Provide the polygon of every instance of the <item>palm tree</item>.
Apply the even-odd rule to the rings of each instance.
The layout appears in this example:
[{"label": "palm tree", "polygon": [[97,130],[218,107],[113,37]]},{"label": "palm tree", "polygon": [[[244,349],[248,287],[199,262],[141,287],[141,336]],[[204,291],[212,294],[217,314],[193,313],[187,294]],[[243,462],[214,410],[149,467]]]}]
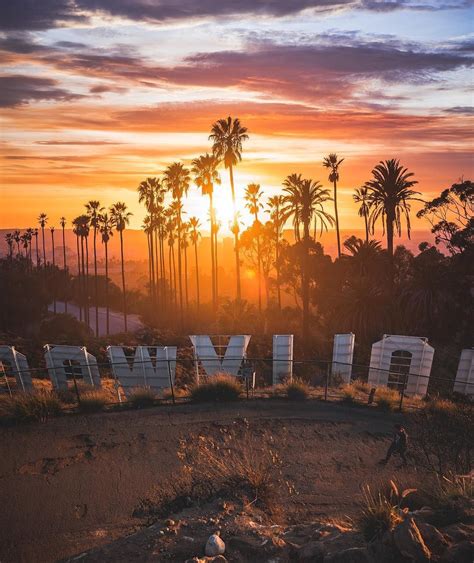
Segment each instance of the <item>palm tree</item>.
[{"label": "palm tree", "polygon": [[146,215],[143,220],[142,226],[141,227],[145,234],[147,238],[148,260],[149,287],[150,299],[153,299],[153,281],[154,275],[152,270],[153,270],[152,246],[153,228],[151,222],[151,215]]},{"label": "palm tree", "polygon": [[199,230],[200,226],[200,220],[194,216],[189,219],[189,223],[191,241],[194,247],[195,260],[196,278],[196,298],[197,308],[199,312],[200,306],[200,294],[199,275],[199,271],[198,254],[197,245],[199,240],[200,234]]},{"label": "palm tree", "polygon": [[280,255],[280,239],[285,221],[287,217],[283,210],[285,201],[283,195],[277,195],[269,198],[267,203],[270,213],[275,240],[275,261],[276,279],[277,293],[278,307],[281,311],[281,295],[280,272],[280,265],[279,261]]},{"label": "palm tree", "polygon": [[104,244],[105,254],[105,291],[106,313],[106,334],[109,335],[110,329],[110,324],[109,287],[108,264],[108,243],[112,235],[113,237],[113,222],[111,217],[106,212],[100,214],[98,220],[102,243]]},{"label": "palm tree", "polygon": [[94,290],[95,312],[95,318],[96,336],[99,336],[99,326],[98,303],[98,285],[97,262],[97,235],[99,228],[99,224],[98,220],[99,216],[104,210],[99,201],[95,200],[91,200],[85,205],[87,213],[90,218],[90,224],[93,229],[93,245],[94,267]]},{"label": "palm tree", "polygon": [[[52,258],[53,274],[54,276],[55,264],[55,246],[54,237],[55,227],[51,225],[50,229],[51,233],[52,251]],[[57,312],[56,307],[56,295],[55,286],[53,286],[53,310],[55,314]],[[53,284],[55,284],[55,278],[53,278]]]},{"label": "palm tree", "polygon": [[259,311],[261,314],[262,306],[261,274],[261,259],[260,236],[260,226],[261,226],[258,215],[259,212],[263,207],[261,200],[263,193],[259,184],[252,183],[247,186],[245,193],[246,206],[249,211],[254,217],[254,224],[257,229],[257,247],[258,291],[258,297]]},{"label": "palm tree", "polygon": [[354,202],[360,204],[358,211],[359,217],[363,217],[365,225],[366,242],[370,241],[369,240],[369,228],[368,221],[370,210],[369,200],[368,195],[368,190],[366,186],[359,188],[355,189],[355,193],[353,194],[353,198]]},{"label": "palm tree", "polygon": [[302,287],[303,319],[303,340],[306,345],[308,344],[309,329],[309,292],[310,288],[309,271],[309,263],[310,257],[309,253],[310,233],[310,228],[313,217],[319,217],[321,223],[332,220],[332,218],[328,213],[324,211],[323,204],[331,200],[328,189],[323,189],[319,182],[308,179],[303,179],[301,175],[293,174],[285,179],[284,184],[284,199],[286,206],[285,212],[292,216],[298,240],[301,240],[300,229],[301,224],[303,228],[303,248],[301,269]]},{"label": "palm tree", "polygon": [[[63,268],[66,275],[67,275],[67,265],[66,250],[65,231],[65,227],[67,223],[66,219],[63,215],[60,219],[60,223],[62,231],[63,254]],[[69,312],[68,311],[68,305],[67,292],[66,290],[65,297],[65,313]]]},{"label": "palm tree", "polygon": [[5,239],[8,246],[9,251],[8,252],[8,256],[11,260],[13,256],[13,249],[14,239],[12,233],[8,233],[5,235]]},{"label": "palm tree", "polygon": [[41,213],[38,218],[38,221],[42,231],[42,239],[43,253],[43,257],[44,267],[46,264],[46,260],[45,239],[45,234],[44,230],[47,223],[48,219],[47,215],[45,213]]},{"label": "palm tree", "polygon": [[334,193],[333,199],[334,199],[335,220],[336,226],[337,239],[338,257],[342,256],[341,255],[341,247],[340,236],[339,223],[337,201],[337,183],[339,180],[339,166],[343,163],[344,159],[339,160],[337,154],[332,153],[323,159],[323,166],[330,169],[330,173],[328,177],[329,181],[333,183]]},{"label": "palm tree", "polygon": [[240,261],[239,250],[239,227],[238,223],[233,172],[233,167],[237,165],[242,159],[242,145],[244,141],[248,139],[247,128],[243,127],[238,118],[233,119],[230,116],[226,119],[220,119],[213,124],[209,138],[213,143],[213,153],[215,157],[224,162],[224,166],[229,169],[229,173],[234,211],[234,222],[232,229],[235,239],[236,276],[237,288],[237,300],[241,299]]},{"label": "palm tree", "polygon": [[39,247],[38,238],[39,232],[38,228],[35,228],[34,231],[35,243],[36,257],[36,261],[37,267],[38,269],[40,264],[39,251]]},{"label": "palm tree", "polygon": [[76,236],[78,260],[78,275],[80,291],[80,320],[82,320],[82,307],[84,310],[84,322],[89,325],[88,303],[89,299],[88,294],[88,287],[85,262],[85,249],[84,240],[87,240],[90,229],[90,217],[84,214],[77,217],[72,221],[73,231]]},{"label": "palm tree", "polygon": [[127,319],[127,309],[126,290],[125,279],[124,256],[123,233],[127,225],[129,224],[132,213],[127,211],[127,207],[125,203],[121,202],[117,202],[110,207],[110,212],[113,223],[113,225],[120,236],[121,265],[122,281],[123,303],[124,325],[124,331],[128,332]]},{"label": "palm tree", "polygon": [[32,240],[35,233],[34,229],[32,228],[26,228],[26,233],[28,237],[29,247],[29,251],[28,255],[30,268],[32,268]]},{"label": "palm tree", "polygon": [[28,256],[28,240],[29,240],[27,231],[26,233],[25,231],[20,237],[21,246],[22,246],[25,252],[25,258],[29,257]]},{"label": "palm tree", "polygon": [[166,223],[166,232],[169,250],[168,252],[169,266],[169,276],[170,298],[170,303],[174,303],[175,307],[177,304],[177,293],[176,272],[174,252],[175,234],[176,220],[174,208],[170,207],[166,210],[165,214],[167,218]]},{"label": "palm tree", "polygon": [[183,322],[183,299],[182,276],[182,263],[181,259],[182,237],[182,199],[188,192],[190,181],[189,170],[184,167],[182,163],[175,162],[167,167],[164,173],[164,181],[167,188],[171,193],[176,203],[177,234],[178,240],[178,276],[179,298],[181,322]]},{"label": "palm tree", "polygon": [[215,311],[217,304],[217,270],[216,265],[217,239],[215,225],[215,211],[213,205],[214,184],[221,184],[221,180],[217,168],[219,161],[214,155],[210,155],[207,153],[197,158],[192,161],[192,172],[194,176],[194,181],[197,187],[201,189],[202,195],[209,195],[209,212],[211,240],[211,254],[212,302]]},{"label": "palm tree", "polygon": [[20,246],[21,239],[19,230],[15,230],[13,234],[13,238],[17,245],[17,255],[18,257],[21,253]]},{"label": "palm tree", "polygon": [[181,243],[184,256],[184,280],[186,310],[190,309],[189,308],[188,277],[188,267],[187,250],[189,246],[188,236],[189,230],[189,225],[185,221],[182,225],[182,238]]},{"label": "palm tree", "polygon": [[393,245],[394,229],[401,237],[402,227],[402,218],[404,214],[407,225],[407,234],[410,239],[410,207],[409,200],[414,199],[419,192],[409,189],[418,183],[416,180],[409,180],[415,175],[401,166],[399,160],[391,159],[392,160],[381,161],[372,171],[373,178],[364,185],[369,191],[368,198],[370,209],[369,226],[373,234],[376,221],[381,218],[384,230],[387,234],[387,248],[389,256],[393,258]]}]

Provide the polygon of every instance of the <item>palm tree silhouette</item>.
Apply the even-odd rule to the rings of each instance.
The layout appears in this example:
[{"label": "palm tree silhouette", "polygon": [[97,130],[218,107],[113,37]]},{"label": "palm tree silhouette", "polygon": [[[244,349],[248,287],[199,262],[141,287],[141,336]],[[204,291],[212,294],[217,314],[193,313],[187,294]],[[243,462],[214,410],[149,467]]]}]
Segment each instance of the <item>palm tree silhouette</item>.
[{"label": "palm tree silhouette", "polygon": [[332,153],[323,159],[323,166],[330,169],[330,173],[328,177],[329,181],[333,183],[334,193],[333,199],[334,201],[335,218],[337,238],[338,257],[342,256],[341,255],[341,247],[340,236],[339,223],[337,201],[337,183],[339,180],[339,167],[344,160],[343,158],[339,160],[337,154]]},{"label": "palm tree silhouette", "polygon": [[369,221],[369,227],[373,234],[375,225],[378,219],[382,220],[384,230],[387,234],[387,248],[389,256],[393,258],[393,245],[394,229],[401,237],[402,227],[402,216],[406,218],[408,239],[410,236],[410,207],[409,200],[418,198],[413,197],[421,192],[409,189],[419,182],[410,179],[415,175],[401,166],[399,160],[391,159],[392,160],[381,161],[372,171],[373,178],[364,185],[369,191],[368,197],[371,210]]},{"label": "palm tree silhouette", "polygon": [[[50,229],[51,233],[52,251],[52,260],[53,272],[54,274],[55,266],[55,244],[54,237],[55,227],[51,225]],[[57,312],[56,303],[56,297],[55,278],[53,278],[53,312],[55,313]]]},{"label": "palm tree silhouette", "polygon": [[117,202],[110,207],[110,212],[113,223],[113,225],[120,236],[121,266],[122,281],[123,303],[124,327],[124,331],[128,333],[127,316],[127,305],[126,290],[125,277],[124,256],[123,233],[127,225],[129,224],[132,213],[127,211],[127,205],[123,202]]},{"label": "palm tree silhouette", "polygon": [[267,204],[270,212],[270,216],[275,239],[275,261],[276,279],[277,295],[278,307],[281,311],[281,293],[280,270],[280,240],[284,224],[288,216],[284,212],[285,198],[281,195],[276,195],[269,198]]},{"label": "palm tree silhouette", "polygon": [[177,222],[178,258],[178,278],[179,300],[181,325],[183,322],[183,299],[182,276],[182,262],[181,258],[182,238],[182,199],[188,192],[190,181],[189,172],[182,163],[176,162],[167,167],[164,173],[164,181],[167,188],[171,193],[176,205],[175,209]]},{"label": "palm tree silhouette", "polygon": [[[310,230],[312,219],[318,217],[323,225],[332,218],[323,208],[324,203],[331,200],[328,189],[323,189],[319,182],[308,179],[303,179],[300,174],[291,174],[284,182],[284,198],[286,206],[285,212],[292,216],[297,240],[303,240],[303,248],[301,268],[303,315],[303,344],[308,345],[309,327],[309,265],[310,257],[309,252],[310,238]],[[303,226],[303,235],[301,239],[300,227]]]},{"label": "palm tree silhouette", "polygon": [[149,286],[149,291],[150,299],[153,300],[154,293],[153,290],[154,281],[153,266],[154,259],[152,255],[153,243],[152,239],[153,237],[153,229],[150,215],[146,215],[143,220],[142,226],[141,227],[145,234],[147,238],[148,262]]},{"label": "palm tree silhouette", "polygon": [[8,256],[11,260],[13,257],[13,248],[14,240],[13,235],[12,233],[8,233],[5,235],[5,239],[8,246]]},{"label": "palm tree silhouette", "polygon": [[[63,254],[63,268],[66,275],[67,273],[67,265],[66,250],[65,231],[65,227],[67,223],[66,219],[63,215],[60,219],[60,224],[62,231]],[[65,313],[69,312],[68,311],[68,301],[67,290],[65,293]]]},{"label": "palm tree silhouette", "polygon": [[176,218],[174,209],[170,206],[165,212],[165,216],[167,217],[166,224],[166,231],[169,250],[168,254],[169,262],[169,273],[170,299],[170,303],[177,307],[177,294],[176,271],[175,259],[174,252],[175,234]]},{"label": "palm tree silhouette", "polygon": [[368,191],[366,186],[359,188],[355,189],[355,193],[353,194],[353,198],[354,202],[359,204],[358,215],[364,218],[365,228],[365,239],[367,243],[369,240],[369,226],[368,221],[370,210]]},{"label": "palm tree silhouette", "polygon": [[87,213],[90,218],[90,224],[93,229],[93,247],[94,269],[94,290],[95,312],[95,323],[96,331],[95,329],[96,336],[99,336],[99,326],[98,303],[98,285],[97,262],[97,235],[99,228],[98,218],[100,213],[104,211],[104,209],[97,200],[91,200],[85,205]]},{"label": "palm tree silhouette", "polygon": [[38,218],[38,222],[41,228],[42,234],[43,257],[43,265],[45,268],[46,264],[46,260],[45,239],[45,234],[44,230],[47,223],[48,219],[47,215],[45,213],[41,213]]},{"label": "palm tree silhouette", "polygon": [[[80,291],[80,307],[82,306],[84,313],[84,322],[89,326],[89,300],[88,289],[87,272],[85,262],[86,258],[85,245],[84,243],[89,235],[90,227],[89,223],[91,218],[87,215],[83,214],[74,219],[72,222],[77,239],[78,265],[78,271]],[[80,320],[82,320],[82,311],[80,308]],[[80,251],[79,248],[79,240],[80,242]]]},{"label": "palm tree silhouette", "polygon": [[261,259],[260,236],[260,230],[261,224],[259,220],[258,213],[263,207],[261,200],[263,193],[259,184],[252,183],[247,186],[245,193],[246,206],[249,211],[254,217],[254,224],[257,230],[257,247],[258,291],[258,299],[259,311],[261,314],[262,308],[262,299],[261,276]]},{"label": "palm tree silhouette", "polygon": [[232,196],[234,215],[234,223],[231,230],[234,234],[235,242],[236,274],[237,292],[237,299],[241,300],[240,258],[239,253],[239,227],[238,223],[233,172],[233,167],[237,165],[242,159],[242,145],[244,141],[248,139],[247,128],[242,126],[238,118],[233,119],[230,116],[226,119],[220,119],[213,124],[209,138],[213,144],[213,153],[215,157],[224,162],[224,166],[229,169],[229,174]]},{"label": "palm tree silhouette", "polygon": [[25,258],[29,257],[28,256],[28,234],[29,233],[25,232],[20,236],[20,239],[21,245],[24,250],[25,254]]},{"label": "palm tree silhouette", "polygon": [[21,253],[20,246],[20,240],[21,242],[20,236],[20,232],[19,230],[15,230],[13,234],[13,239],[16,243],[17,247],[17,255],[18,257]]},{"label": "palm tree silhouette", "polygon": [[182,222],[182,238],[181,243],[184,256],[184,289],[185,297],[186,309],[189,310],[188,273],[188,265],[187,250],[189,246],[188,236],[189,230],[189,226],[187,222]]},{"label": "palm tree silhouette", "polygon": [[33,265],[32,258],[32,240],[35,232],[33,228],[27,228],[26,233],[28,237],[29,247],[29,252],[28,256],[29,260],[29,266],[31,270],[32,268],[32,263]]},{"label": "palm tree silhouette", "polygon": [[[199,271],[198,252],[197,247],[200,235],[199,229],[200,227],[200,220],[194,216],[189,219],[190,235],[191,241],[194,247],[195,260],[196,278],[196,300],[198,313],[200,308],[200,294],[199,275]],[[211,244],[212,246],[212,239]]]},{"label": "palm tree silhouette", "polygon": [[106,313],[106,334],[109,335],[110,331],[110,316],[109,293],[108,256],[108,243],[112,235],[113,237],[113,220],[106,212],[99,214],[98,220],[102,243],[104,244],[105,254],[105,291]]},{"label": "palm tree silhouette", "polygon": [[215,211],[213,205],[214,184],[221,184],[221,180],[217,168],[219,161],[214,155],[210,155],[207,153],[197,158],[192,161],[192,172],[194,176],[194,181],[197,187],[201,189],[202,195],[209,195],[209,212],[211,240],[211,253],[212,301],[214,310],[216,309],[218,297],[217,290],[218,285],[216,264],[217,240],[215,225]]},{"label": "palm tree silhouette", "polygon": [[35,244],[36,258],[36,262],[37,268],[39,268],[40,262],[39,251],[39,247],[38,238],[39,232],[38,228],[35,228],[34,230]]}]

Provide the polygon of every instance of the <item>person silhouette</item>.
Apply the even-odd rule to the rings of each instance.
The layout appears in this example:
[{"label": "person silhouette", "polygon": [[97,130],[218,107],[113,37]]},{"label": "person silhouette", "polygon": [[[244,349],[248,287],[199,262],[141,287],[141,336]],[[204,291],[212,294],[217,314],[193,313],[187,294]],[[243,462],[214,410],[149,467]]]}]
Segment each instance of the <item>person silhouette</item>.
[{"label": "person silhouette", "polygon": [[385,458],[381,463],[384,465],[388,463],[393,454],[398,454],[401,458],[405,467],[407,464],[406,453],[408,445],[408,435],[405,429],[401,424],[397,423],[398,424],[394,424],[394,433],[392,441]]}]

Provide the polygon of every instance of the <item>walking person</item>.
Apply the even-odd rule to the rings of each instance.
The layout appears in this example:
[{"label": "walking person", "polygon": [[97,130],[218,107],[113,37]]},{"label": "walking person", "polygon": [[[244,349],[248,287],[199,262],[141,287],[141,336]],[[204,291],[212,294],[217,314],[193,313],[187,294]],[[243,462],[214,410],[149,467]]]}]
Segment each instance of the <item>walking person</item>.
[{"label": "walking person", "polygon": [[387,452],[385,459],[380,462],[384,465],[386,465],[392,456],[394,454],[398,454],[401,458],[403,462],[403,466],[407,465],[406,453],[408,445],[408,436],[406,431],[402,425],[398,423],[394,425],[394,433],[393,437],[392,442]]}]

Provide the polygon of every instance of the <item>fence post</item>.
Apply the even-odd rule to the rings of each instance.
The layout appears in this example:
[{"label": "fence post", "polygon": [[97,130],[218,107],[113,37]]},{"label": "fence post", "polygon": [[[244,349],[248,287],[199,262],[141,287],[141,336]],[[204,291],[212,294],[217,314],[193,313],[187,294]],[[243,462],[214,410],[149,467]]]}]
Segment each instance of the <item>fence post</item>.
[{"label": "fence post", "polygon": [[327,363],[326,376],[325,387],[324,400],[327,401],[328,397],[328,392],[330,373],[331,366],[330,362]]}]

